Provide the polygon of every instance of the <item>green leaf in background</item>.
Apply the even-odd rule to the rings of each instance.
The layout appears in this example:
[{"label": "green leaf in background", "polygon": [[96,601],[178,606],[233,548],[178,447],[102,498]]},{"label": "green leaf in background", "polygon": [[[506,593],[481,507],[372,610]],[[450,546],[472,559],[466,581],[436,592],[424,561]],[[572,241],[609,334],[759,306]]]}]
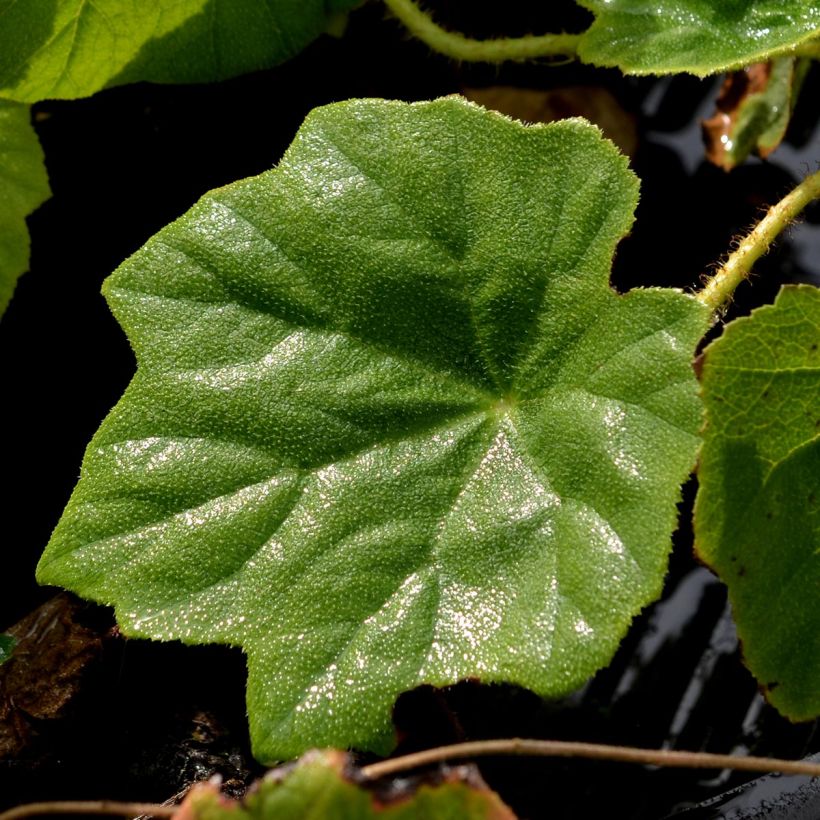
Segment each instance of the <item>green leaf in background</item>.
[{"label": "green leaf in background", "polygon": [[717,101],[717,113],[703,123],[707,141],[707,159],[729,171],[747,159],[753,152],[764,158],[777,148],[785,136],[801,86],[810,65],[811,60],[784,57],[765,63],[758,63],[728,76]]},{"label": "green leaf in background", "polygon": [[194,787],[180,808],[179,815],[189,820],[303,820],[310,817],[320,817],[324,820],[465,820],[515,820],[515,815],[481,779],[467,767],[451,769],[440,783],[415,785],[414,779],[404,779],[391,786],[389,792],[378,793],[358,774],[348,755],[337,751],[309,752],[295,765],[272,771],[255,785],[241,804],[219,794],[218,787],[203,783]]},{"label": "green leaf in background", "polygon": [[30,107],[0,99],[0,317],[4,313],[12,296],[17,279],[27,270],[29,262],[29,235],[25,220],[50,194],[42,149],[30,121]]},{"label": "green leaf in background", "polygon": [[794,720],[811,719],[820,713],[820,445],[820,289],[809,286],[784,286],[776,302],[728,325],[722,336],[706,349],[703,362],[702,385],[708,420],[698,473],[700,484],[695,513],[695,533],[698,552],[727,584],[746,661],[775,707]]},{"label": "green leaf in background", "polygon": [[0,665],[11,657],[18,640],[11,635],[4,634],[0,634]]},{"label": "green leaf in background", "polygon": [[664,74],[686,72],[703,76],[760,62],[820,36],[820,5],[814,0],[579,0],[579,4],[592,11],[596,18],[589,31],[584,34],[579,49],[580,59],[599,66],[616,67],[628,74]]},{"label": "green leaf in background", "polygon": [[425,683],[442,686],[469,677],[518,683],[546,696],[567,693],[609,662],[634,615],[660,593],[681,484],[693,465],[702,415],[690,359],[708,320],[697,300],[673,290],[645,289],[618,296],[608,285],[613,250],[632,223],[638,184],[624,157],[589,124],[576,119],[531,128],[453,98],[425,104],[354,100],[312,112],[276,170],[213,192],[130,259],[106,282],[105,294],[135,348],[139,364],[136,377],[88,448],[82,478],[39,566],[39,579],[116,606],[121,627],[133,636],[242,645],[249,659],[249,713],[255,752],[263,760],[290,758],[314,745],[390,749],[392,704],[400,693]]},{"label": "green leaf in background", "polygon": [[326,29],[334,13],[353,6],[358,0],[231,0],[230,4],[212,0],[80,0],[0,0],[0,95],[27,102],[53,98],[71,99],[90,95],[103,88],[138,81],[181,83],[214,81],[273,66],[295,55]]}]

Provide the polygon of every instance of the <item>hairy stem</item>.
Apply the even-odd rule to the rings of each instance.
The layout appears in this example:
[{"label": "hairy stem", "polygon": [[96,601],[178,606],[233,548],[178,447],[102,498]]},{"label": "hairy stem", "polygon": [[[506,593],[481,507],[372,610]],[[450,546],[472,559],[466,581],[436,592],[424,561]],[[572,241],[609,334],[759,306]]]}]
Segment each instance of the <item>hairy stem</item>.
[{"label": "hairy stem", "polygon": [[570,58],[576,55],[577,47],[582,35],[564,33],[483,40],[475,40],[458,33],[447,31],[436,23],[412,0],[384,0],[386,6],[414,36],[436,51],[454,59],[462,61],[497,63],[548,57],[559,57]]},{"label": "hairy stem", "polygon": [[767,214],[739,244],[719,270],[705,282],[704,286],[697,294],[698,300],[715,312],[727,304],[737,287],[749,274],[756,261],[767,252],[773,241],[799,214],[809,203],[820,196],[820,170],[808,177],[779,202],[770,208]]},{"label": "hairy stem", "polygon": [[0,813],[0,820],[19,820],[26,818],[47,815],[64,815],[68,814],[87,815],[111,815],[129,817],[144,815],[165,818],[170,818],[180,807],[175,806],[109,801],[56,801],[33,803],[17,807]]},{"label": "hairy stem", "polygon": [[810,776],[820,776],[820,763],[693,752],[649,749],[588,743],[514,738],[510,739],[469,742],[435,748],[365,766],[361,771],[364,776],[373,779],[441,761],[491,755],[522,755],[584,758],[670,767],[687,768],[731,769],[763,773],[803,774]]}]

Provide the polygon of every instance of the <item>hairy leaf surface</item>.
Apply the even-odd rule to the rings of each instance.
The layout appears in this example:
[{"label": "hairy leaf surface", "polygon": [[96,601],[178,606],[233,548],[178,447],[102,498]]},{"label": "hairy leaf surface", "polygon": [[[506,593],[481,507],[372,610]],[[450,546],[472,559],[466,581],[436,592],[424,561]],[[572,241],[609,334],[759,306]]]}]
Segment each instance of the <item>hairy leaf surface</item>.
[{"label": "hairy leaf surface", "polygon": [[814,38],[820,37],[820,7],[815,0],[579,0],[579,4],[592,11],[596,19],[581,41],[579,53],[583,60],[600,66],[617,67],[629,74],[664,74],[686,72],[703,76],[765,60]]},{"label": "hairy leaf surface", "polygon": [[289,820],[320,817],[324,820],[471,820],[515,820],[515,815],[472,769],[465,767],[450,769],[441,782],[416,784],[417,778],[399,779],[380,793],[356,771],[348,755],[337,751],[313,752],[304,756],[297,764],[272,771],[254,786],[245,800],[239,803],[219,794],[218,787],[211,784],[200,784],[191,791],[178,811],[180,820]]},{"label": "hairy leaf surface", "polygon": [[702,377],[707,423],[699,471],[700,486],[695,513],[696,545],[703,559],[715,568],[728,587],[746,661],[772,703],[791,719],[808,719],[820,714],[820,510],[820,291],[812,286],[784,286],[775,303],[728,325],[723,335],[705,350]]},{"label": "hairy leaf surface", "polygon": [[27,270],[29,257],[29,235],[25,220],[50,194],[42,149],[30,121],[30,107],[0,99],[0,317],[4,313],[12,296],[17,279]]},{"label": "hairy leaf surface", "polygon": [[29,102],[52,98],[68,99],[87,96],[103,88],[131,82],[187,83],[213,81],[268,67],[292,57],[324,31],[334,11],[352,7],[358,0],[185,0],[43,0],[0,0],[0,95]]},{"label": "hairy leaf surface", "polygon": [[398,694],[423,683],[446,685],[467,677],[518,683],[547,696],[568,692],[609,661],[635,613],[660,593],[680,484],[693,464],[701,416],[690,359],[708,319],[697,301],[675,290],[645,289],[618,296],[608,285],[612,253],[632,222],[638,184],[622,156],[592,125],[576,120],[529,128],[458,99],[417,104],[357,100],[316,110],[310,115],[277,169],[208,194],[188,214],[156,236],[109,279],[104,291],[138,354],[138,374],[87,450],[81,480],[39,566],[39,579],[116,606],[121,626],[131,634],[163,639],[241,644],[249,658],[249,712],[256,753],[263,759],[291,757],[314,744],[389,749],[391,708]]}]

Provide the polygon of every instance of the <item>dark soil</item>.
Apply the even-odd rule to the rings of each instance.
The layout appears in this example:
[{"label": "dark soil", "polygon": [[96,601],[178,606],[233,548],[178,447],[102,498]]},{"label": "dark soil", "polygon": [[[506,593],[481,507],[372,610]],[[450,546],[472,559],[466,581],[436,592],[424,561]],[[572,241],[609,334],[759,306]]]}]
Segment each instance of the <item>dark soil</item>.
[{"label": "dark soil", "polygon": [[[35,564],[76,481],[84,447],[133,374],[133,355],[98,291],[103,279],[126,257],[211,188],[266,170],[276,163],[310,108],[329,102],[363,96],[417,100],[498,84],[545,89],[606,88],[620,104],[620,116],[637,126],[638,145],[632,165],[643,181],[636,227],[619,249],[612,282],[621,291],[637,285],[689,286],[728,249],[729,241],[820,162],[820,131],[806,106],[798,109],[787,144],[766,163],[753,161],[729,175],[702,162],[697,119],[708,114],[717,83],[689,78],[639,80],[578,65],[457,66],[409,40],[375,5],[355,12],[344,40],[322,39],[281,68],[210,86],[165,87],[141,85],[109,90],[84,101],[43,103],[34,109],[55,196],[31,218],[33,262],[0,326],[0,370],[6,423],[3,585],[0,630],[13,626],[57,593],[33,582]],[[249,755],[244,708],[244,658],[235,649],[128,641],[118,634],[109,611],[63,598],[56,605],[57,619],[27,651],[28,665],[0,673],[0,808],[31,800],[117,798],[162,802],[194,781],[219,771],[235,794],[260,771]],[[518,735],[798,757],[820,751],[817,724],[792,726],[764,704],[741,662],[722,586],[691,558],[691,485],[684,502],[664,601],[637,620],[613,664],[573,697],[549,704],[518,688],[464,683],[442,692],[426,688],[402,696],[395,710],[401,751],[456,740]],[[508,759],[481,761],[483,775],[523,817],[578,818],[606,817],[654,820],[706,799],[749,778],[724,772],[666,771],[591,762]],[[500,14],[496,3],[437,3],[440,19],[478,36],[557,29],[556,16],[570,29],[582,27],[584,15],[569,2],[543,4],[506,0]],[[733,313],[770,301],[783,282],[820,280],[818,208],[758,266],[754,287],[741,286]],[[815,69],[802,96],[804,101],[818,99],[820,77]],[[54,697],[25,700],[35,683]]]}]

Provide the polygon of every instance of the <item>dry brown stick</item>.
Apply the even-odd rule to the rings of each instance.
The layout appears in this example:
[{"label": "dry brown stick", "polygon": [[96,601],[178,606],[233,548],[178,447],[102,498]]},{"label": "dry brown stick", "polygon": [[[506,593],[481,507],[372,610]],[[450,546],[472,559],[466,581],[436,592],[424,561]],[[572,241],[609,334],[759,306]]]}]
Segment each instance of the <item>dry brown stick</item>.
[{"label": "dry brown stick", "polygon": [[513,738],[509,739],[477,741],[439,747],[368,765],[360,770],[364,776],[373,779],[446,760],[495,755],[521,755],[583,758],[652,765],[665,767],[731,769],[762,773],[775,773],[820,776],[820,763],[761,757],[748,757],[700,752],[661,750],[577,742]]},{"label": "dry brown stick", "polygon": [[[435,748],[364,766],[360,772],[367,778],[374,779],[437,762],[473,757],[499,755],[516,755],[570,757],[680,768],[732,769],[760,773],[777,773],[820,777],[820,763],[769,758],[668,750],[662,750],[577,742],[512,738],[508,739],[468,742]],[[143,814],[156,817],[170,818],[179,807],[107,801],[65,801],[29,804],[0,813],[0,820],[19,820],[39,815],[58,814],[87,814],[131,816]]]},{"label": "dry brown stick", "polygon": [[44,815],[62,814],[111,815],[130,817],[145,815],[161,818],[170,818],[178,810],[178,806],[164,806],[152,804],[109,801],[59,801],[30,803],[0,813],[0,820],[20,820],[26,818]]}]

